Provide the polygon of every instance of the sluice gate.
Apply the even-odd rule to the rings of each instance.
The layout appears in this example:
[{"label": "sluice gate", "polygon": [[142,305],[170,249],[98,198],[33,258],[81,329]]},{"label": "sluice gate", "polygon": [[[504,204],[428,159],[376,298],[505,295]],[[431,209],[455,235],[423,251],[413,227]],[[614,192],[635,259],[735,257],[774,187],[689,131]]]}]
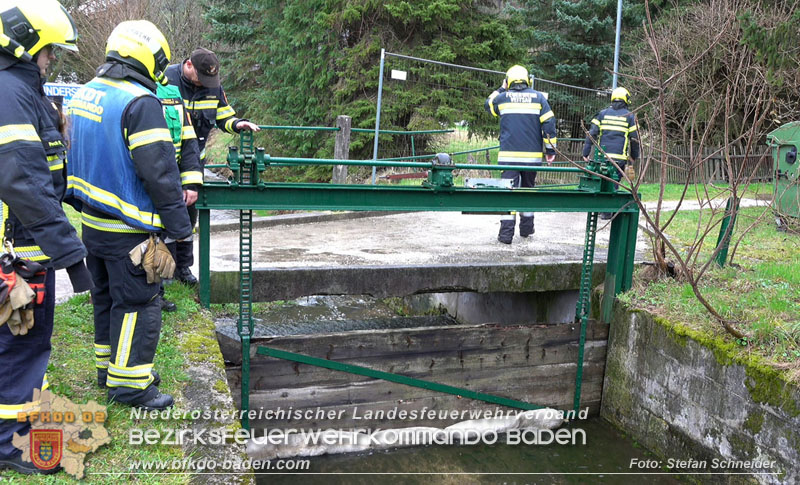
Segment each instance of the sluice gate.
[{"label": "sluice gate", "polygon": [[[209,209],[236,209],[240,215],[239,319],[236,330],[241,344],[241,410],[253,409],[251,391],[260,390],[258,406],[273,405],[269,389],[258,389],[274,377],[290,368],[296,377],[300,366],[329,367],[308,373],[312,380],[299,383],[306,388],[326,372],[341,372],[342,377],[324,377],[350,383],[339,393],[346,396],[348,406],[360,399],[376,399],[390,391],[388,382],[373,380],[377,376],[417,389],[447,393],[454,402],[476,400],[524,409],[541,408],[543,399],[559,408],[577,410],[593,397],[582,393],[582,387],[602,380],[602,371],[593,366],[594,360],[601,360],[593,342],[604,338],[602,324],[589,323],[589,313],[598,212],[616,212],[611,228],[601,319],[607,322],[615,294],[630,287],[639,211],[628,192],[615,192],[614,168],[603,162],[593,162],[584,167],[507,167],[500,165],[448,164],[446,158],[437,157],[431,162],[391,162],[286,158],[269,157],[262,148],[254,149],[251,136],[243,136],[240,149],[232,148],[227,161],[234,177],[226,183],[208,183],[203,187],[197,204],[200,211],[200,301],[207,306],[211,300],[209,256]],[[252,213],[260,209],[387,211],[536,212],[587,212],[586,232],[575,315],[576,324],[552,327],[487,325],[438,328],[435,335],[425,334],[426,329],[402,329],[391,335],[373,335],[376,354],[360,355],[359,341],[369,337],[361,334],[325,335],[330,347],[342,349],[340,357],[331,352],[316,356],[307,353],[313,346],[309,338],[291,337],[281,349],[274,338],[265,340],[255,335],[252,308],[255,294],[262,290],[254,283]],[[428,178],[420,187],[390,186],[272,183],[261,180],[271,166],[322,165],[409,167],[428,170]],[[555,188],[514,189],[490,187],[470,188],[454,186],[452,172],[457,169],[581,172],[580,184],[573,189]],[[473,372],[468,379],[448,371],[455,363],[466,368],[464,355],[484,363],[490,356],[504,356],[508,365]],[[436,365],[435,358],[426,376],[420,366],[435,351],[430,342],[450,342],[445,352],[456,352],[459,357],[443,356],[442,372],[431,374]],[[573,389],[571,403],[546,398],[547,388],[566,385]],[[533,343],[551,340],[566,347],[555,353]],[[538,391],[530,393],[510,386],[510,382],[531,382]],[[267,365],[265,379],[254,382],[253,366]],[[431,399],[421,391],[408,390],[409,400]],[[293,395],[285,389],[273,393],[287,403]],[[359,364],[390,363],[385,371]],[[297,404],[310,402],[307,396],[294,393]],[[374,398],[358,395],[359,386]],[[406,350],[393,339],[406,339]],[[503,352],[506,345],[513,345],[514,351]],[[461,291],[460,286],[451,286],[448,291]],[[565,332],[560,338],[547,332]],[[242,425],[251,426],[246,418]]]}]

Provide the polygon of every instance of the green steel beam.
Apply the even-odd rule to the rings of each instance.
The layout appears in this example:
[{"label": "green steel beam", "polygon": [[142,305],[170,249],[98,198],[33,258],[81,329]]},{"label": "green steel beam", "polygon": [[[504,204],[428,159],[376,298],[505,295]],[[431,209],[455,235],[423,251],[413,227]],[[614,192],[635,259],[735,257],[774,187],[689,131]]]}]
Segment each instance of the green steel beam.
[{"label": "green steel beam", "polygon": [[[430,134],[447,133],[451,133],[455,131],[454,129],[442,129],[440,130],[426,130],[408,131],[386,130],[379,130],[379,134],[386,134],[409,135]],[[370,133],[374,134],[375,129],[355,128],[351,128],[351,132],[366,133]]]},{"label": "green steel beam", "polygon": [[381,167],[394,168],[400,167],[428,169],[440,169],[444,170],[451,169],[484,170],[510,170],[540,172],[571,173],[585,173],[578,167],[559,167],[539,165],[529,166],[478,164],[460,164],[440,165],[429,162],[414,162],[367,160],[349,160],[302,158],[280,157],[273,157],[265,154],[264,159],[267,164],[282,163],[289,163],[299,165],[317,166],[322,165],[335,165]]},{"label": "green steel beam", "polygon": [[359,366],[281,350],[263,346],[259,346],[257,350],[258,354],[348,373],[360,375],[425,389],[449,394],[520,409],[529,410],[541,409],[544,407],[524,402],[447,385],[409,377]]},{"label": "green steel beam", "polygon": [[735,224],[739,203],[735,197],[729,197],[726,204],[725,215],[722,221],[716,245],[717,251],[717,255],[714,260],[718,266],[723,267],[727,259],[729,245],[733,231],[733,227]]},{"label": "green steel beam", "polygon": [[635,212],[635,206],[628,203],[633,199],[629,193],[598,193],[578,191],[527,189],[469,189],[457,187],[446,190],[436,190],[424,187],[394,186],[264,183],[258,186],[233,186],[209,183],[202,186],[197,206],[199,210],[213,209],[234,210],[248,209],[257,210],[330,210],[425,211],[490,212],[510,211],[553,212],[615,212],[622,210]]},{"label": "green steel beam", "polygon": [[638,223],[638,207],[632,206],[630,211],[616,214],[611,224],[611,231],[609,239],[609,247],[603,295],[601,306],[602,319],[605,323],[609,323],[612,315],[613,303],[617,294],[631,288],[637,229]]}]

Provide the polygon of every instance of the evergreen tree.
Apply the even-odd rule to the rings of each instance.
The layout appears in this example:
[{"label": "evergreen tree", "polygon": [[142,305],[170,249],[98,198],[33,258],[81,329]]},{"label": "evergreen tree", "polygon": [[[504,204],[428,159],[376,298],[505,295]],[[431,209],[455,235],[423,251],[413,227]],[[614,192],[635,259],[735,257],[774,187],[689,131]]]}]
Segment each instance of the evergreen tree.
[{"label": "evergreen tree", "polygon": [[[247,108],[247,116],[264,124],[332,126],[337,115],[344,114],[353,117],[353,127],[374,128],[381,47],[388,51],[453,63],[503,70],[521,57],[513,44],[507,19],[500,17],[495,2],[483,0],[301,0],[285,2],[273,0],[211,1],[207,18],[215,28],[214,37],[232,44],[236,56],[223,56],[227,87],[233,101]],[[483,110],[483,101],[496,85],[482,87],[475,100],[446,87],[416,85],[396,94],[393,105],[381,114],[381,128],[399,130],[441,128],[441,124],[474,118]],[[273,137],[276,144],[291,148],[296,156],[330,156],[332,137],[296,132]],[[351,142],[351,158],[371,158],[372,136],[354,136]],[[327,178],[328,168],[312,171],[318,179]],[[439,109],[431,109],[431,99],[440,100]]]}]

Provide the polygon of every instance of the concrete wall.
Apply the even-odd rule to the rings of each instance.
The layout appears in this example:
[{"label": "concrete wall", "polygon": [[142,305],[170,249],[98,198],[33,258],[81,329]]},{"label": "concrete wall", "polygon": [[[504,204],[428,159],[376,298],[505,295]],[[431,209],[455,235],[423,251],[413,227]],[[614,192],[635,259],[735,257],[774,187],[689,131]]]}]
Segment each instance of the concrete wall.
[{"label": "concrete wall", "polygon": [[714,467],[713,460],[752,460],[775,461],[775,466],[764,468],[746,467],[738,472],[768,472],[760,475],[710,475],[697,477],[704,483],[769,483],[800,484],[800,389],[785,382],[779,372],[753,362],[739,362],[730,344],[692,335],[688,331],[643,312],[629,312],[618,302],[610,329],[608,353],[601,410],[601,415],[624,430],[634,439],[661,457],[663,466],[669,465],[668,458],[707,462],[695,470],[688,470],[689,462],[678,471],[725,472],[729,470]]},{"label": "concrete wall", "polygon": [[576,304],[579,292],[575,290],[564,290],[562,291],[546,291],[519,293],[505,292],[478,293],[468,292],[435,293],[411,296],[406,299],[412,307],[425,308],[441,307],[461,323],[468,324],[498,323],[501,319],[503,324],[520,324],[532,322],[549,324],[572,323],[575,319]]}]

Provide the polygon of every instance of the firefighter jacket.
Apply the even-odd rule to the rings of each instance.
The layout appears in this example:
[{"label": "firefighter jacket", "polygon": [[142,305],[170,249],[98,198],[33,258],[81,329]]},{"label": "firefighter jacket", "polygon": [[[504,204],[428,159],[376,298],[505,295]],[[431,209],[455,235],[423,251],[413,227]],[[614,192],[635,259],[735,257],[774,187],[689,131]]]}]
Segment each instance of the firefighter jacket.
[{"label": "firefighter jacket", "polygon": [[168,129],[174,146],[183,189],[188,190],[197,190],[197,186],[203,184],[203,174],[196,134],[192,124],[191,117],[187,116],[186,110],[183,104],[179,89],[175,86],[169,85],[165,86],[158,84],[156,93],[163,106],[163,110]]},{"label": "firefighter jacket", "polygon": [[170,66],[165,70],[165,74],[170,84],[178,87],[183,98],[183,102],[189,113],[197,136],[201,160],[205,159],[205,148],[209,134],[214,126],[228,133],[237,133],[241,131],[235,127],[239,121],[248,121],[236,117],[233,108],[228,104],[226,96],[222,87],[208,88],[197,86],[183,76],[182,64],[175,64]]},{"label": "firefighter jacket", "polygon": [[498,163],[520,162],[527,163],[541,163],[544,151],[548,154],[554,154],[557,141],[555,117],[547,100],[542,93],[527,87],[515,85],[509,90],[501,88],[493,92],[486,101],[485,106],[486,110],[494,116],[500,116],[500,150],[498,156]]},{"label": "firefighter jacket", "polygon": [[155,95],[155,83],[141,76],[135,76],[134,71],[121,64],[109,63],[98,68],[98,76],[77,91],[68,107],[71,143],[68,152],[67,177],[67,197],[76,199],[81,209],[85,206],[115,218],[119,223],[99,218],[93,222],[84,216],[83,223],[101,231],[124,233],[148,231],[163,232],[166,238],[181,239],[189,236],[192,230],[184,202],[172,138],[167,128],[160,101]]},{"label": "firefighter jacket", "polygon": [[630,158],[635,161],[639,156],[639,143],[637,122],[633,113],[627,109],[626,103],[618,100],[613,102],[611,106],[601,111],[592,119],[589,134],[585,141],[582,156],[588,158],[594,140],[598,145],[602,147],[608,156],[619,162],[625,162]]},{"label": "firefighter jacket", "polygon": [[75,230],[67,219],[61,206],[64,190],[64,144],[58,128],[58,114],[43,94],[38,66],[31,62],[20,62],[4,54],[0,54],[0,84],[4,91],[3,107],[0,111],[0,196],[2,202],[2,233],[13,240],[20,256],[40,262],[58,269],[82,265],[86,251]]}]

